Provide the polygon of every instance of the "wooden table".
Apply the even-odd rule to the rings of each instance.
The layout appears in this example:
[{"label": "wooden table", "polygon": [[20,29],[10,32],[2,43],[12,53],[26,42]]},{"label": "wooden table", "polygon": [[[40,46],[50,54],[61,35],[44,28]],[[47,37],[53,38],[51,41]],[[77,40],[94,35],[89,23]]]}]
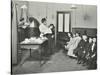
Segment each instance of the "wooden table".
[{"label": "wooden table", "polygon": [[34,51],[38,51],[40,56],[40,66],[41,64],[41,58],[42,58],[41,54],[42,46],[47,40],[43,40],[42,42],[38,43],[34,42],[36,43],[32,42],[34,43],[20,43],[19,45],[21,49],[21,53],[22,52],[22,48],[26,49],[30,51],[30,58],[32,55],[31,56],[32,49]]}]

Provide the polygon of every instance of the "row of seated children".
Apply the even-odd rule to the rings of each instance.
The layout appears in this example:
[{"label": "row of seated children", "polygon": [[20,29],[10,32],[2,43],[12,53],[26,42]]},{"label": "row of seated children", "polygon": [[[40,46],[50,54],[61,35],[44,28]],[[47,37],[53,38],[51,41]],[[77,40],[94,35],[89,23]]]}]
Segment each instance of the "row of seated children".
[{"label": "row of seated children", "polygon": [[87,66],[88,69],[96,69],[97,67],[97,41],[96,37],[89,37],[86,35],[84,35],[80,36],[79,33],[75,33],[74,36],[72,33],[68,33],[69,37],[70,37],[70,41],[68,42],[67,43],[65,47],[68,51],[67,54],[69,56],[77,58],[77,64],[82,64],[83,66]]},{"label": "row of seated children", "polygon": [[78,62],[76,63],[81,64],[82,62],[83,65],[87,65],[88,67],[88,68],[92,69],[96,69],[97,61],[97,45],[96,38],[91,38],[90,36],[89,40],[85,34],[84,36],[83,34],[82,39],[78,45],[78,47],[74,50],[74,54],[77,56],[77,60]]}]

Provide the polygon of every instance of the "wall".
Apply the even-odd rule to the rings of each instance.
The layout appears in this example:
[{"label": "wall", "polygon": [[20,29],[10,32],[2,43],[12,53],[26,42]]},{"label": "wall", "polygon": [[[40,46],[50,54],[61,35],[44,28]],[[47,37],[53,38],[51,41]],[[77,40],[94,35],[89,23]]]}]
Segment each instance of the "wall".
[{"label": "wall", "polygon": [[95,37],[97,36],[97,29],[93,28],[72,28],[72,31],[73,33],[78,32],[82,35],[82,34],[86,33],[88,36]]},{"label": "wall", "polygon": [[41,2],[43,3],[39,2],[38,3],[36,2],[29,2],[29,15],[32,16],[33,16],[39,20],[40,23],[42,21],[40,20],[44,17],[47,17],[48,23],[48,25],[52,23],[56,26],[56,17],[57,19],[56,14],[57,16],[56,12],[59,11],[70,11],[71,13],[71,22],[72,32],[78,32],[76,31],[81,32],[83,33],[85,30],[89,36],[93,36],[92,35],[94,36],[97,32],[97,6],[91,5],[76,5],[76,9],[71,9],[71,5],[73,4],[69,4],[53,3],[45,3]]},{"label": "wall", "polygon": [[[37,2],[39,3],[35,2],[29,2],[29,15],[36,17],[40,22],[41,18],[46,17],[47,15],[48,23],[48,24],[53,23],[54,23],[55,26],[56,24],[56,12],[59,11],[71,11],[72,13],[71,21],[72,27],[73,28],[77,28],[75,27],[80,28],[97,28],[97,21],[96,23],[97,19],[97,7],[92,5],[76,5],[77,7],[77,9],[71,9],[71,4],[64,4],[50,3],[43,3]],[[75,22],[75,18],[76,20],[76,25]],[[76,19],[75,17],[76,15]]]}]

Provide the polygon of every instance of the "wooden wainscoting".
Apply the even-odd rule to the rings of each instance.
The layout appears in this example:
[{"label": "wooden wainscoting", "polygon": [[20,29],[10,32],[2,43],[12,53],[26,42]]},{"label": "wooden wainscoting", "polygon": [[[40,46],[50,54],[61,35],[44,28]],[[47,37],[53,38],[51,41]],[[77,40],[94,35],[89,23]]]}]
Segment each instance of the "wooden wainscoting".
[{"label": "wooden wainscoting", "polygon": [[87,33],[88,36],[93,36],[91,37],[97,36],[97,28],[72,28],[72,31],[73,33],[78,32],[81,34]]}]

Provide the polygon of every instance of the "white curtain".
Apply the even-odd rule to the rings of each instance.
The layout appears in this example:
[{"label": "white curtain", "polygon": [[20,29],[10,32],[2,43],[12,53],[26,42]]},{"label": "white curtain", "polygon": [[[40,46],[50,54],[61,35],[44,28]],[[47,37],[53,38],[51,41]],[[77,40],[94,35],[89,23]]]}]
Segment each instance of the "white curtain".
[{"label": "white curtain", "polygon": [[12,30],[11,34],[12,32],[11,38],[12,36],[12,64],[16,64],[17,62],[17,15],[16,11],[17,13],[16,5],[14,1],[12,1]]}]

